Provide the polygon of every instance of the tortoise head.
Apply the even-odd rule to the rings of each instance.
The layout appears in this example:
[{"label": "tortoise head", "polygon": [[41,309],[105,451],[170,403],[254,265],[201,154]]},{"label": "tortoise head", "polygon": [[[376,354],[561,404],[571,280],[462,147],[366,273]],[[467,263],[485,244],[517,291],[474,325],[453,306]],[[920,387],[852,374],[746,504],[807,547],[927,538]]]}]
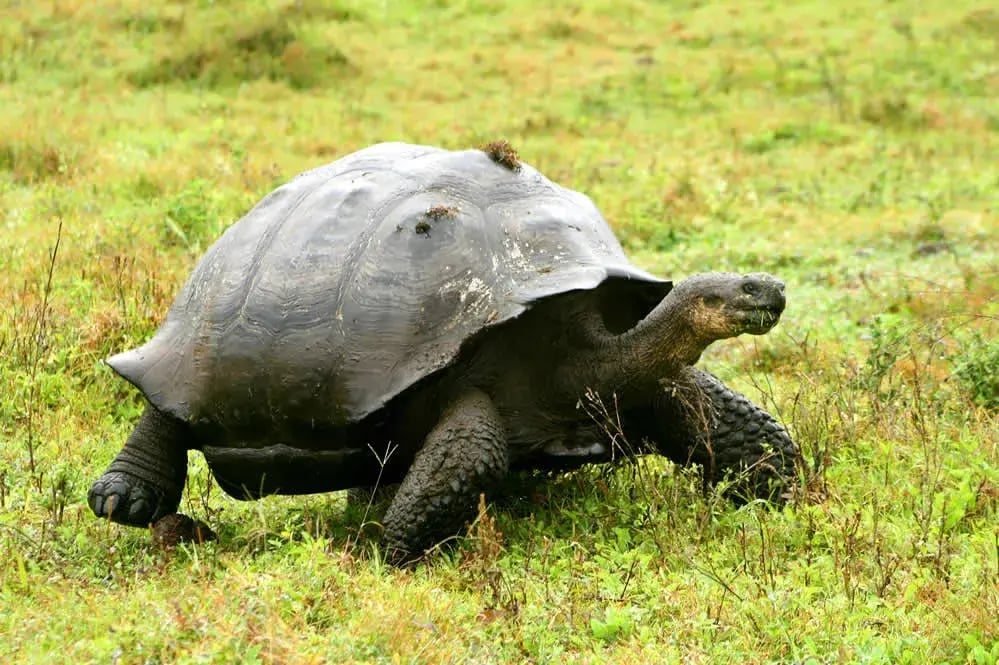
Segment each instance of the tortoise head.
[{"label": "tortoise head", "polygon": [[746,333],[759,335],[768,332],[778,321],[785,307],[784,283],[769,274],[702,273],[690,277],[676,285],[650,313],[633,328],[619,336],[614,345],[619,355],[633,360],[624,371],[637,375],[671,376],[681,368],[696,363],[703,351],[713,342]]},{"label": "tortoise head", "polygon": [[673,308],[672,315],[685,319],[694,335],[709,343],[716,340],[737,336],[745,333],[757,335],[764,334],[776,325],[785,307],[785,284],[767,273],[755,273],[744,275],[729,273],[704,273],[693,276],[678,284],[667,298],[675,301],[677,306]]}]

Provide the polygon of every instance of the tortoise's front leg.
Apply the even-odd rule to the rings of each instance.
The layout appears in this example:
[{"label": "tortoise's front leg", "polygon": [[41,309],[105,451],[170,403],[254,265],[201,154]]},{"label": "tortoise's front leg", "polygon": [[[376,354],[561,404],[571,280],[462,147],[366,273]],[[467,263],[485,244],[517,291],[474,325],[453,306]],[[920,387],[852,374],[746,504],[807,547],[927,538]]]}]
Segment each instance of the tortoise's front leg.
[{"label": "tortoise's front leg", "polygon": [[777,498],[795,477],[800,454],[799,449],[783,427],[773,416],[741,394],[729,388],[710,373],[691,367],[678,380],[668,383],[653,405],[652,430],[645,433],[664,455],[681,464],[696,463],[703,467],[709,482],[716,482],[732,472],[745,478],[745,483],[737,483],[736,488],[756,497]]},{"label": "tortoise's front leg", "polygon": [[164,516],[175,512],[179,504],[186,477],[188,440],[190,435],[186,424],[159,411],[148,404],[139,421],[124,446],[101,477],[94,482],[88,494],[88,502],[95,515],[108,518],[115,522],[132,526],[145,527]]},{"label": "tortoise's front leg", "polygon": [[493,488],[508,470],[508,452],[502,421],[490,398],[479,390],[469,389],[450,404],[426,439],[400,486],[384,518],[384,538],[390,560],[397,563],[403,563],[444,539],[459,532],[466,522],[474,516],[479,494]]}]

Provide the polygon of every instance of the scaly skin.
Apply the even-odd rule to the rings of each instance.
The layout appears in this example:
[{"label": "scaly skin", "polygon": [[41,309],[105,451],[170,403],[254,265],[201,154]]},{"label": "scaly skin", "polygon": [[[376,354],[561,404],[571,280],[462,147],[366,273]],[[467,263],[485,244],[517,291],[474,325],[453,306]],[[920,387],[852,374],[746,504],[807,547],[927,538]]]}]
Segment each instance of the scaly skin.
[{"label": "scaly skin", "polygon": [[474,514],[479,494],[494,487],[506,474],[508,466],[508,451],[501,419],[490,398],[479,390],[469,389],[451,403],[427,438],[400,486],[384,518],[384,539],[389,559],[395,563],[403,563],[420,554],[443,538],[456,534]]},{"label": "scaly skin", "polygon": [[681,464],[694,463],[704,467],[707,481],[715,483],[729,474],[745,475],[744,480],[736,484],[736,492],[769,499],[779,498],[782,489],[794,478],[800,454],[796,445],[783,427],[767,412],[744,396],[728,387],[710,373],[690,367],[676,380],[669,383],[653,406],[653,416],[644,433],[656,445],[661,453]]},{"label": "scaly skin", "polygon": [[95,515],[126,525],[144,527],[175,511],[179,505],[186,476],[188,431],[185,424],[148,405],[124,446],[101,477],[94,482],[88,494],[88,502]]}]

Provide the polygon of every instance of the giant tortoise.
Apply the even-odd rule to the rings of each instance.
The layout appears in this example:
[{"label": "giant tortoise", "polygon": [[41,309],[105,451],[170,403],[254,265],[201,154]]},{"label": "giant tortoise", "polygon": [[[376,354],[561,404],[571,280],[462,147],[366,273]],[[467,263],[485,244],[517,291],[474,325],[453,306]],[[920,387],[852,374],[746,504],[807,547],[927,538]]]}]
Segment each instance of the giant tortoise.
[{"label": "giant tortoise", "polygon": [[776,324],[785,306],[784,284],[767,274],[702,273],[674,284],[634,267],[590,198],[555,184],[518,159],[505,143],[461,151],[385,142],[300,175],[270,194],[223,234],[199,262],[155,335],[146,344],[108,359],[111,368],[143,393],[146,408],[123,448],[89,492],[93,513],[126,525],[147,526],[177,510],[184,485],[188,450],[200,450],[222,489],[240,499],[400,484],[383,519],[385,545],[395,560],[407,560],[458,531],[473,514],[480,493],[490,493],[515,469],[566,469],[614,458],[618,452],[583,401],[596,399],[612,406],[634,453],[658,452],[680,463],[698,463],[713,480],[731,471],[751,478],[753,491],[770,498],[794,476],[797,447],[772,416],[694,365],[709,343],[744,333],[763,334]]}]

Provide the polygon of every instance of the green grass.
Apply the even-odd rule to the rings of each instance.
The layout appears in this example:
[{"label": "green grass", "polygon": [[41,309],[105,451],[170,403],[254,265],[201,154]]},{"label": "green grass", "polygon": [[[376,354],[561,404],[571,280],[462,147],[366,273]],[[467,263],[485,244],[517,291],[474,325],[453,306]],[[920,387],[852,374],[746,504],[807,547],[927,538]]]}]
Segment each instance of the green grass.
[{"label": "green grass", "polygon": [[[0,663],[387,662],[996,663],[999,655],[999,14],[988,2],[580,2],[552,10],[524,1],[157,2],[63,0],[5,4],[0,30],[0,533]],[[383,566],[359,511],[338,495],[231,502],[196,460],[182,507],[219,530],[220,542],[163,553],[144,532],[96,521],[85,504],[86,489],[120,447],[140,409],[140,397],[99,360],[149,338],[196,259],[218,234],[272,187],[300,171],[382,139],[464,147],[508,139],[527,163],[594,198],[639,266],[677,278],[708,269],[773,271],[787,281],[790,304],[781,325],[764,339],[743,338],[714,346],[701,362],[782,417],[807,454],[809,469],[801,494],[783,508],[733,505],[700,491],[697,479],[656,459],[612,469],[588,469],[544,483],[518,482],[477,521],[468,539],[411,571]]]}]

